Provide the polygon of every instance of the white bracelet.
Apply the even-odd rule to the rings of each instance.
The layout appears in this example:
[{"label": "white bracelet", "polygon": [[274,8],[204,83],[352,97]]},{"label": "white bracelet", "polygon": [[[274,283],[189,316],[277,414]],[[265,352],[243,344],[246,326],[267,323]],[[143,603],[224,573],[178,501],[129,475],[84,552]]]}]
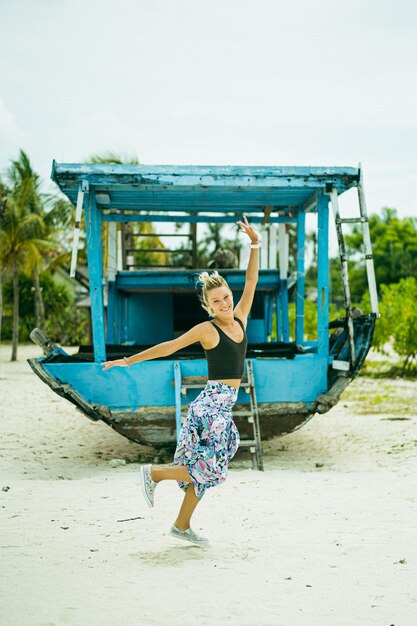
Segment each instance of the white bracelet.
[{"label": "white bracelet", "polygon": [[131,368],[131,364],[128,362],[127,357],[123,357],[123,359],[129,368],[130,366]]},{"label": "white bracelet", "polygon": [[258,244],[251,244],[250,247],[252,249],[259,249],[260,247],[260,245]]}]

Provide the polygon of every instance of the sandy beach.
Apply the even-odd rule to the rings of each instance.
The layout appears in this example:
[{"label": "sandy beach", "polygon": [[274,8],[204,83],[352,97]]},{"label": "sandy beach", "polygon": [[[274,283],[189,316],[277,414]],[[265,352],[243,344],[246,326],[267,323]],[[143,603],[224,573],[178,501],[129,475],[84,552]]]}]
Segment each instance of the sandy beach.
[{"label": "sandy beach", "polygon": [[138,457],[152,461],[152,452],[128,441],[102,423],[93,423],[56,395],[33,374],[25,359],[41,353],[36,346],[21,346],[18,363],[10,363],[10,346],[1,347],[1,440],[0,463],[1,527],[0,624],[6,626],[113,626],[186,626],[190,625],[289,626],[415,626],[417,622],[417,477],[417,383],[412,381],[359,378],[349,387],[341,401],[330,413],[316,416],[297,432],[265,443],[265,472],[252,471],[246,452],[235,456],[225,485],[208,491],[193,517],[194,528],[211,539],[206,549],[178,542],[167,534],[183,496],[175,482],[165,482],[157,487],[155,509],[149,510],[139,488]]}]

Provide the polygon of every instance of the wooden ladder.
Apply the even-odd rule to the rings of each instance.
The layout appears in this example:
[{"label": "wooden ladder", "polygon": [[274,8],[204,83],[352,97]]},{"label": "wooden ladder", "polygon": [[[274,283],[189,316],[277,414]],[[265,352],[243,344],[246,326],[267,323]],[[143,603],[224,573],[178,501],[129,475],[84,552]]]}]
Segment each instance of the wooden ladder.
[{"label": "wooden ladder", "polygon": [[236,416],[248,418],[248,422],[252,424],[253,430],[253,438],[248,440],[241,440],[239,447],[249,448],[251,455],[252,465],[252,469],[264,470],[263,457],[263,451],[262,447],[260,426],[259,413],[256,395],[256,390],[254,377],[252,359],[246,360],[247,368],[247,378],[241,380],[241,385],[250,396],[250,411],[243,410],[239,411],[237,410],[232,413]]},{"label": "wooden ladder", "polygon": [[359,179],[357,184],[359,205],[359,216],[351,218],[341,218],[337,190],[336,188],[332,188],[329,192],[336,230],[341,266],[345,305],[350,351],[350,359],[352,368],[355,364],[356,358],[355,351],[354,332],[350,290],[348,270],[348,260],[342,226],[344,224],[361,224],[362,237],[364,249],[365,263],[367,275],[371,306],[372,313],[379,317],[377,290],[371,243],[368,217],[363,185],[363,176],[360,163],[359,166]]}]

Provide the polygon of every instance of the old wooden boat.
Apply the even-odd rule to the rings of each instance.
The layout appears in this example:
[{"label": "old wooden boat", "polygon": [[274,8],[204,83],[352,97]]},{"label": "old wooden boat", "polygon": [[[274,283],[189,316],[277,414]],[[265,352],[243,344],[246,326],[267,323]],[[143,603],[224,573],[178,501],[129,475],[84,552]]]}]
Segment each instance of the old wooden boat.
[{"label": "old wooden boat", "polygon": [[[262,437],[287,434],[305,424],[315,413],[327,412],[338,400],[342,392],[358,373],[371,346],[378,306],[361,167],[240,167],[60,164],[53,162],[52,179],[77,208],[77,223],[85,210],[93,345],[80,347],[78,354],[70,355],[36,330],[32,337],[45,349],[42,357],[28,360],[33,370],[54,392],[70,401],[89,419],[101,420],[132,441],[159,446],[175,444],[180,412],[199,392],[197,385],[207,379],[207,366],[201,346],[195,344],[168,357],[102,372],[101,362],[137,352],[156,343],[169,340],[207,318],[196,295],[196,275],[205,268],[195,267],[197,227],[204,223],[235,223],[244,213],[262,234],[259,283],[247,330],[249,343],[247,357],[253,370]],[[189,224],[190,260],[189,267],[160,267],[134,268],[134,250],[129,250],[126,241],[135,248],[127,225],[140,222]],[[370,313],[355,315],[352,311],[342,225],[346,220],[340,216],[338,196],[354,187],[358,192],[359,218],[362,227],[371,305]],[[308,341],[304,338],[304,287],[306,217],[311,213],[317,216],[318,269],[317,286],[317,339]],[[346,314],[341,320],[329,321],[329,212],[335,219],[341,262]],[[226,278],[237,302],[244,288],[246,261],[243,254],[239,267],[219,270]],[[297,254],[295,277],[288,276],[288,224],[295,225]],[[290,338],[288,290],[295,290],[296,311],[295,334]],[[234,418],[243,438],[251,436],[252,428],[245,417]],[[241,388],[235,408],[237,414],[250,403],[248,393]],[[103,259],[103,226],[106,222],[106,255]],[[75,265],[78,233],[76,229],[72,271]],[[271,331],[276,318],[276,333]]]}]

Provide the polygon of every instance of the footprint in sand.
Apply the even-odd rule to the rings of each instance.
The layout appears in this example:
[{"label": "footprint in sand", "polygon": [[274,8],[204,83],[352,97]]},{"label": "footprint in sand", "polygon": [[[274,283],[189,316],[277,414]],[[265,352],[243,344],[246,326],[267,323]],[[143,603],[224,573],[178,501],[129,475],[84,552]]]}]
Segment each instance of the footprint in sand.
[{"label": "footprint in sand", "polygon": [[177,546],[160,551],[151,551],[130,553],[130,557],[144,561],[152,565],[174,566],[184,561],[195,560],[202,560],[207,558],[207,547],[203,548],[193,545],[186,545],[182,546]]}]

